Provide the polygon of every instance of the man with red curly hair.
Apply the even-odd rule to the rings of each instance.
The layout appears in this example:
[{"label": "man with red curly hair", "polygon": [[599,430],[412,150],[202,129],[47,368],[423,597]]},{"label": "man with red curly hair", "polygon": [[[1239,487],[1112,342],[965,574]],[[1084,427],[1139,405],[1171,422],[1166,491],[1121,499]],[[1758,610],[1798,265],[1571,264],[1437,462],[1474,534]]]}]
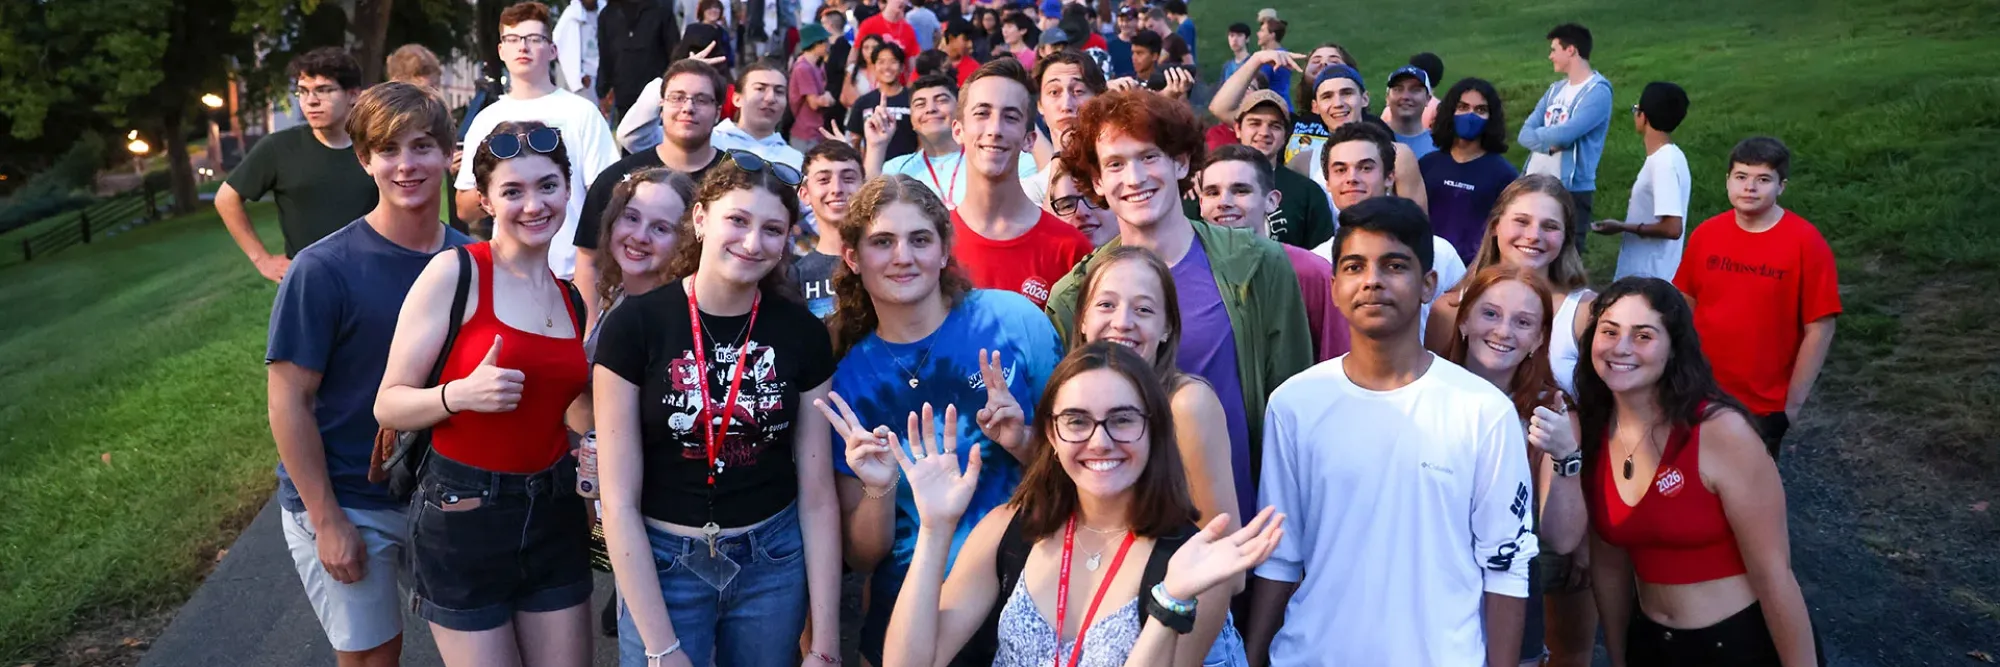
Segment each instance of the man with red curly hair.
[{"label": "man with red curly hair", "polygon": [[1086,258],[1055,286],[1045,307],[1059,332],[1068,338],[1091,261],[1122,244],[1150,249],[1171,268],[1181,314],[1178,368],[1209,381],[1223,404],[1232,447],[1232,467],[1238,504],[1234,516],[1254,515],[1256,494],[1255,463],[1261,455],[1260,429],[1266,398],[1285,380],[1314,363],[1310,332],[1296,275],[1278,243],[1186,217],[1180,195],[1192,187],[1191,175],[1204,159],[1201,128],[1187,105],[1147,90],[1124,90],[1096,96],[1079,113],[1064,159],[1080,184],[1085,184],[1118,220],[1119,236]]}]

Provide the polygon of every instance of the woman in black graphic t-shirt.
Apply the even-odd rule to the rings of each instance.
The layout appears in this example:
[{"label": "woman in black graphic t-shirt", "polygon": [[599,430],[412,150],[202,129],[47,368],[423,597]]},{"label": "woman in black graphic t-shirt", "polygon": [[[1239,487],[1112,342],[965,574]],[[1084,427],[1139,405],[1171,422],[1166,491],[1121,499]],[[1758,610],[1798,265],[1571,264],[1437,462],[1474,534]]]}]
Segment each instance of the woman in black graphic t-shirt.
[{"label": "woman in black graphic t-shirt", "polygon": [[832,665],[838,657],[839,517],[832,476],[828,423],[816,410],[799,408],[824,395],[834,365],[827,330],[802,304],[786,271],[788,233],[798,216],[798,172],[736,150],[706,176],[684,221],[683,241],[667,270],[678,278],[648,293],[630,298],[605,321],[598,343],[594,384],[604,524],[613,569],[626,606],[619,632],[623,665],[797,665],[797,637],[804,631],[808,607],[813,613],[812,659]]}]

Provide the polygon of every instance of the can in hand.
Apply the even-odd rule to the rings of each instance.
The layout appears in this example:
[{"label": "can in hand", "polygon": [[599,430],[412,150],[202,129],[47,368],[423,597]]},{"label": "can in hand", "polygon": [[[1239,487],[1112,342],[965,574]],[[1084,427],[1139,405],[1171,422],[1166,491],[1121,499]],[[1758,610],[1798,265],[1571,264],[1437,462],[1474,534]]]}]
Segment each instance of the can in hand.
[{"label": "can in hand", "polygon": [[577,493],[580,497],[594,499],[599,496],[598,484],[597,443],[594,430],[583,434],[578,454]]}]

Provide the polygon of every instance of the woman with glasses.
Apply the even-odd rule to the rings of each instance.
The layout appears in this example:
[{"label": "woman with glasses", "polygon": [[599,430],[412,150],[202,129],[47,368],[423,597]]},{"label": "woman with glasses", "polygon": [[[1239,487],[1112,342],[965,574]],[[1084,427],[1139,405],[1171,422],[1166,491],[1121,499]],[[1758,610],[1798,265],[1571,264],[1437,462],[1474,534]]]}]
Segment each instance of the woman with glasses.
[{"label": "woman with glasses", "polygon": [[[588,526],[583,499],[579,498],[564,417],[585,386],[589,371],[582,345],[581,297],[572,286],[552,275],[545,256],[566,215],[570,162],[558,130],[533,122],[502,122],[481,143],[472,158],[481,208],[494,219],[493,239],[435,257],[404,301],[374,411],[381,427],[405,431],[431,428],[432,449],[410,502],[411,566],[417,613],[428,620],[444,662],[451,665],[582,666],[590,660]],[[469,286],[455,335],[448,317],[462,281]],[[436,184],[416,182],[409,190],[427,194]]]},{"label": "woman with glasses", "polygon": [[953,558],[949,530],[968,503],[981,471],[982,455],[975,450],[961,473],[955,432],[940,433],[913,413],[907,418],[908,452],[891,433],[884,444],[867,446],[866,457],[892,461],[906,476],[922,518],[910,571],[892,618],[884,667],[939,666],[953,661],[1008,667],[1055,664],[1085,667],[1247,665],[1241,643],[1215,641],[1224,624],[1232,582],[1266,559],[1283,536],[1283,517],[1266,509],[1239,531],[1228,531],[1229,517],[1220,515],[1200,526],[1181,471],[1168,399],[1150,365],[1124,346],[1099,341],[1074,351],[1057,366],[1031,422],[1035,447],[1049,452],[1035,459],[1010,503],[986,514]]},{"label": "woman with glasses", "polygon": [[836,459],[848,565],[857,571],[870,572],[870,599],[861,627],[861,655],[878,666],[892,611],[919,527],[918,509],[888,458],[858,456],[924,405],[967,407],[940,427],[953,432],[967,451],[981,449],[988,463],[973,498],[950,532],[960,544],[982,516],[1008,499],[1037,450],[1031,449],[1023,413],[1041,401],[1044,382],[1063,353],[1054,329],[1038,307],[1022,295],[1007,290],[975,290],[953,259],[954,224],[937,193],[909,176],[893,175],[871,181],[856,193],[840,231],[844,250],[833,280],[837,306],[832,321],[838,363],[829,400],[817,405],[844,440]]},{"label": "woman with glasses", "polygon": [[797,171],[742,151],[729,151],[723,163],[709,171],[691,204],[681,243],[667,265],[671,281],[645,294],[630,297],[606,320],[599,338],[593,383],[603,518],[614,573],[626,607],[620,622],[621,663],[628,666],[799,665],[798,644],[810,609],[814,631],[806,664],[838,662],[840,523],[828,453],[830,428],[818,411],[799,408],[825,396],[834,361],[825,327],[806,308],[787,272],[789,232],[799,213]]},{"label": "woman with glasses", "polygon": [[1118,235],[1119,230],[1115,216],[1105,207],[1093,203],[1059,158],[1050,161],[1050,176],[1046,207],[1059,218],[1075,227],[1089,238],[1093,246],[1101,246]]}]

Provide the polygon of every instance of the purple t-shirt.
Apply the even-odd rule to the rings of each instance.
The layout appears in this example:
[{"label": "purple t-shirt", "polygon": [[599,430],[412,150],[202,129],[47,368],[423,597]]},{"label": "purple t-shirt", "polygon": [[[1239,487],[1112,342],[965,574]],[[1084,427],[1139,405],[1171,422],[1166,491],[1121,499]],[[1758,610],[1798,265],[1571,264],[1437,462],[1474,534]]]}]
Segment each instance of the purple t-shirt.
[{"label": "purple t-shirt", "polygon": [[1182,334],[1178,356],[1179,370],[1206,379],[1217,394],[1225,413],[1231,452],[1231,464],[1238,504],[1235,516],[1247,516],[1256,506],[1256,489],[1252,486],[1248,430],[1232,325],[1203,247],[1197,238],[1183,258],[1170,269],[1178,292]]}]

